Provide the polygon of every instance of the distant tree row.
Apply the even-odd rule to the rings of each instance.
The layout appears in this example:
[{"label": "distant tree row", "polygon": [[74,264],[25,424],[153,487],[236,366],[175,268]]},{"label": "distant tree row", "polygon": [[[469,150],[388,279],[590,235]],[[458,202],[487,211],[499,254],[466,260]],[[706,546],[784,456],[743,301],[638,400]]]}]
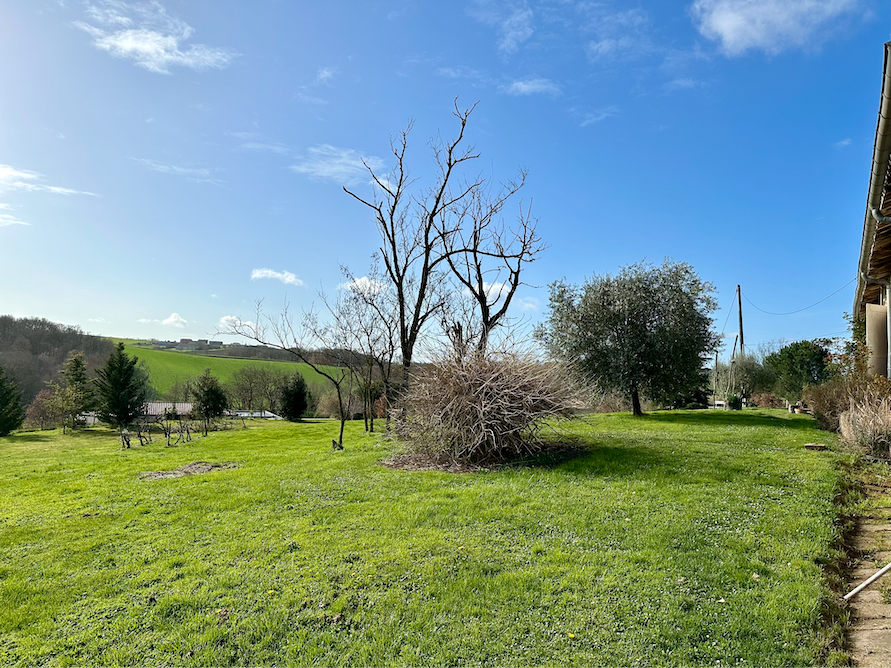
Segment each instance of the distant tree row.
[{"label": "distant tree row", "polygon": [[783,406],[781,399],[793,403],[800,401],[806,388],[819,385],[831,379],[835,371],[831,362],[834,341],[826,339],[794,341],[781,347],[771,347],[734,358],[730,363],[718,362],[716,375],[714,365],[709,373],[712,390],[720,397],[745,399],[750,403],[762,406]]},{"label": "distant tree row", "polygon": [[0,319],[0,367],[4,368],[7,376],[15,382],[22,394],[22,402],[27,405],[45,388],[47,383],[55,380],[66,361],[73,352],[80,351],[85,369],[91,373],[101,366],[113,351],[113,344],[107,339],[85,333],[77,327],[63,325],[40,318],[17,318],[4,314]]}]

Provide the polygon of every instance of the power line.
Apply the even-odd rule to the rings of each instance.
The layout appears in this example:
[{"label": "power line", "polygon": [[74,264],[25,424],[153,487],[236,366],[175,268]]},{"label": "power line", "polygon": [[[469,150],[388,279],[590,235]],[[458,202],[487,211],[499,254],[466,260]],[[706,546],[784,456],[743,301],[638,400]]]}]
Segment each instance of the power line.
[{"label": "power line", "polygon": [[763,313],[774,316],[783,316],[795,314],[809,309],[829,299],[846,288],[857,279],[856,277],[829,295],[810,305],[803,308],[788,312],[779,313],[766,311],[757,306],[743,293],[743,295],[748,303],[757,310]]},{"label": "power line", "polygon": [[736,306],[736,301],[735,299],[732,303],[731,308],[728,312],[727,317],[721,331],[721,335],[723,335],[727,325],[730,317],[734,311]]}]

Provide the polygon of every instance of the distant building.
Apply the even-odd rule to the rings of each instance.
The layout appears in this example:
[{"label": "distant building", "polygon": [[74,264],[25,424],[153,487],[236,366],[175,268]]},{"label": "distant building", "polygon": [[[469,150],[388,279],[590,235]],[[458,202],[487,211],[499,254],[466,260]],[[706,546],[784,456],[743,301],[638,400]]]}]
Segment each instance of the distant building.
[{"label": "distant building", "polygon": [[144,414],[149,420],[159,420],[164,418],[168,411],[171,411],[179,417],[185,419],[191,418],[193,407],[193,402],[163,402],[158,401],[154,402],[146,402]]}]

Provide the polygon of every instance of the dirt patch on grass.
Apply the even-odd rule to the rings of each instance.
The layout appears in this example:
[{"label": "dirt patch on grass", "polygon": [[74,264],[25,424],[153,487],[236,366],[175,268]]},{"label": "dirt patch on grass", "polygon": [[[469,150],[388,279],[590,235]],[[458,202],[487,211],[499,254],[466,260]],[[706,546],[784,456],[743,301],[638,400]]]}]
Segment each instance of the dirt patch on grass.
[{"label": "dirt patch on grass", "polygon": [[173,478],[209,473],[214,471],[238,468],[237,462],[214,463],[210,462],[196,461],[173,470],[144,472],[140,474],[140,479],[155,480]]}]

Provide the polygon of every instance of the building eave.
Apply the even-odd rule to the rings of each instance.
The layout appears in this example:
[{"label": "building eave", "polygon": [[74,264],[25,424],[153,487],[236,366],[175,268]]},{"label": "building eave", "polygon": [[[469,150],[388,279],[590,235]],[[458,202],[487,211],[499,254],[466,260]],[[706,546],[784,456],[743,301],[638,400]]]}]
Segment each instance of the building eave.
[{"label": "building eave", "polygon": [[891,154],[891,42],[884,44],[884,55],[881,98],[874,147],[858,269],[858,279],[853,308],[855,316],[862,317],[866,304],[876,300],[882,287],[868,283],[867,278],[886,282],[891,279],[891,226],[878,226],[872,213],[874,209],[885,215],[891,214],[891,185],[888,181],[889,161]]}]

